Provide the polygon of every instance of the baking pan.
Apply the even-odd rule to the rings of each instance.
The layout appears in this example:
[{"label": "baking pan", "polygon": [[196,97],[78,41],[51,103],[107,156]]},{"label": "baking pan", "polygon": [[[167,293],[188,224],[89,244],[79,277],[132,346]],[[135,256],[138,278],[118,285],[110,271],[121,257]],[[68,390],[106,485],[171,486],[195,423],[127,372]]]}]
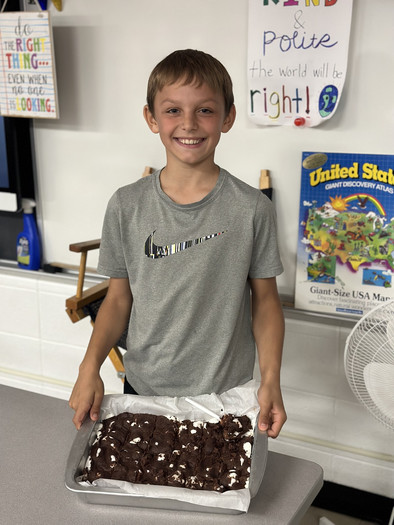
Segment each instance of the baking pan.
[{"label": "baking pan", "polygon": [[[222,500],[224,506],[207,506],[177,499],[179,491],[188,491],[201,494],[205,491],[170,487],[165,487],[174,493],[174,499],[136,495],[115,487],[107,488],[90,485],[86,486],[78,481],[85,466],[91,445],[95,439],[100,422],[93,422],[87,418],[78,432],[73,442],[67,462],[65,476],[65,486],[71,491],[76,493],[85,502],[94,504],[117,505],[148,508],[187,511],[193,511],[224,514],[240,514],[246,511],[230,508],[225,508],[226,500]],[[266,465],[268,451],[267,434],[259,431],[256,423],[254,433],[254,442],[251,459],[251,470],[249,484],[249,490],[251,498],[255,496],[262,481]]]}]

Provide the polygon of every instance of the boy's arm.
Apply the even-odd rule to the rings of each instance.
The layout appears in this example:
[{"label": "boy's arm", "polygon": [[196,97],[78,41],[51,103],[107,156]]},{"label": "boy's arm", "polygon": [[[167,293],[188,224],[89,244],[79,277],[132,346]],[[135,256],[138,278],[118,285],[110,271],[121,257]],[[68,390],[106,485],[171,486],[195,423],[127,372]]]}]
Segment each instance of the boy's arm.
[{"label": "boy's arm", "polygon": [[69,405],[75,412],[73,421],[78,431],[89,412],[91,420],[98,420],[100,408],[104,393],[104,386],[99,373],[101,367],[110,350],[120,338],[129,321],[132,303],[132,296],[128,279],[111,278],[106,296],[98,312],[89,344],[83,360],[79,368],[79,374],[70,397]]},{"label": "boy's arm", "polygon": [[280,386],[280,373],[284,333],[284,319],[275,278],[266,279],[250,279],[252,294],[252,328],[257,348],[261,379],[261,384],[258,391],[258,398],[260,406],[259,428],[267,433],[271,437],[276,438],[287,418],[283,403]]}]

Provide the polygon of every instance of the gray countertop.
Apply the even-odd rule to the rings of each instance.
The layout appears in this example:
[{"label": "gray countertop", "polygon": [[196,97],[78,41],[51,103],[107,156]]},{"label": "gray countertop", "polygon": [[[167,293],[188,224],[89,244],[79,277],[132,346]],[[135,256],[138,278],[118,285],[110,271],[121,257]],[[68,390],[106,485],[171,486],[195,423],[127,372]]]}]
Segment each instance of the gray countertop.
[{"label": "gray countertop", "polygon": [[66,401],[0,385],[0,449],[1,453],[0,504],[1,525],[55,525],[70,524],[119,525],[188,524],[220,525],[243,524],[277,525],[296,524],[307,510],[323,485],[323,473],[320,466],[312,462],[269,451],[265,475],[258,494],[252,501],[248,513],[240,515],[225,515],[88,504],[65,487],[64,476],[67,460],[76,432],[72,423],[72,412]]}]

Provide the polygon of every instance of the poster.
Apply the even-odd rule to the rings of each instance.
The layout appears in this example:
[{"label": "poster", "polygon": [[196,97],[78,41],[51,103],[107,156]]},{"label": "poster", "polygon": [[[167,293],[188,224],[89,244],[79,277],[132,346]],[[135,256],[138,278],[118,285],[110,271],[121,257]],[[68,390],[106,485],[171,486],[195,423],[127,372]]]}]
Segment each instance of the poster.
[{"label": "poster", "polygon": [[4,116],[36,118],[58,118],[58,108],[55,71],[52,44],[52,34],[48,12],[22,12],[7,12],[0,14],[0,114]]},{"label": "poster", "polygon": [[331,118],[338,108],[346,77],[352,10],[352,0],[249,0],[248,47],[248,116],[256,125],[267,125],[316,126]]},{"label": "poster", "polygon": [[295,308],[349,316],[361,316],[377,305],[394,298],[394,155],[328,153],[304,152],[302,156],[300,205],[295,298]]}]

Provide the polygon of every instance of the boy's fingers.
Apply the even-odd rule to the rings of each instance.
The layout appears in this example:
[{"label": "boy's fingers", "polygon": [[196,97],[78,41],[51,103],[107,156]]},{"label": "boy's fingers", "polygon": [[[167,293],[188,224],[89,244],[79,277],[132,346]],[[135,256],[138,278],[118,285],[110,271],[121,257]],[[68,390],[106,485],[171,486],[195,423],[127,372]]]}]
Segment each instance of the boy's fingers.
[{"label": "boy's fingers", "polygon": [[76,410],[76,411],[72,420],[77,430],[79,430],[82,424],[85,419],[87,414],[87,410],[80,409]]},{"label": "boy's fingers", "polygon": [[91,420],[96,421],[98,420],[100,412],[100,409],[102,401],[103,396],[100,394],[96,393],[93,404],[90,410],[90,416]]},{"label": "boy's fingers", "polygon": [[72,420],[77,430],[79,430],[86,417],[91,409],[92,405],[92,402],[88,401],[75,401],[71,406],[75,412]]},{"label": "boy's fingers", "polygon": [[265,408],[266,407],[260,407],[260,412],[259,417],[258,426],[261,431],[266,431],[269,429],[271,421],[270,414],[270,410]]},{"label": "boy's fingers", "polygon": [[260,409],[259,424],[259,429],[263,431],[264,432],[269,429],[270,423],[269,411],[268,413],[263,413]]},{"label": "boy's fingers", "polygon": [[269,430],[268,431],[268,436],[272,438],[276,438],[279,434],[283,425],[284,425],[286,418],[285,416],[284,418],[282,418],[274,419]]}]

